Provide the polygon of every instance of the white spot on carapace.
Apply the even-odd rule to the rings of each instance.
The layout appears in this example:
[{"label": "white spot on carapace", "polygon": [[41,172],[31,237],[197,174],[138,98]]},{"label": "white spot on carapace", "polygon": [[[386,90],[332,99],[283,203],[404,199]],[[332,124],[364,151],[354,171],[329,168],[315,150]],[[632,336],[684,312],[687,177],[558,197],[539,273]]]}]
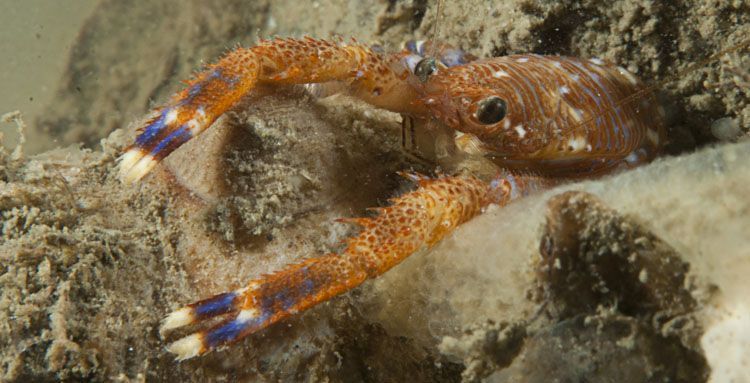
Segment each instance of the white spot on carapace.
[{"label": "white spot on carapace", "polygon": [[245,309],[240,311],[236,318],[236,321],[241,322],[247,322],[258,317],[258,311],[255,309],[251,308],[249,309]]},{"label": "white spot on carapace", "polygon": [[583,111],[580,109],[569,107],[569,111],[571,115],[576,121],[577,122],[582,122],[583,120]]},{"label": "white spot on carapace", "polygon": [[622,67],[618,66],[617,69],[619,74],[625,78],[631,85],[636,85],[638,81],[636,77],[631,73],[629,71]]},{"label": "white spot on carapace", "polygon": [[171,330],[172,329],[181,327],[190,324],[194,321],[194,317],[192,312],[192,308],[188,307],[185,307],[178,310],[171,312],[164,320],[161,327],[161,331]]},{"label": "white spot on carapace", "polygon": [[568,94],[570,92],[570,88],[564,85],[558,88],[559,93],[562,95]]},{"label": "white spot on carapace", "polygon": [[601,59],[597,58],[593,58],[589,59],[589,62],[596,65],[604,65],[604,63]]},{"label": "white spot on carapace", "polygon": [[511,127],[511,122],[510,120],[506,118],[503,124],[504,129],[507,130]]},{"label": "white spot on carapace", "polygon": [[579,82],[580,80],[580,75],[575,74],[570,76],[571,81],[575,82]]},{"label": "white spot on carapace", "polygon": [[168,351],[176,355],[176,359],[180,361],[192,358],[199,355],[203,347],[201,334],[195,333],[177,340],[168,346]]},{"label": "white spot on carapace", "polygon": [[510,75],[506,72],[502,70],[499,70],[495,72],[494,71],[493,76],[495,78],[510,77]]},{"label": "white spot on carapace", "polygon": [[519,137],[519,138],[523,139],[525,136],[527,132],[522,125],[518,125],[514,128],[517,133]]},{"label": "white spot on carapace", "polygon": [[591,152],[592,151],[592,147],[591,144],[587,144],[585,148],[586,153],[587,152]]},{"label": "white spot on carapace", "polygon": [[568,148],[570,151],[577,152],[589,145],[587,139],[584,137],[575,137],[568,140]]},{"label": "white spot on carapace", "polygon": [[514,61],[521,63],[525,63],[529,61],[530,60],[526,57],[522,57],[518,58]]},{"label": "white spot on carapace", "polygon": [[563,67],[561,62],[557,61],[556,60],[553,64],[553,66],[559,69],[562,69]]}]

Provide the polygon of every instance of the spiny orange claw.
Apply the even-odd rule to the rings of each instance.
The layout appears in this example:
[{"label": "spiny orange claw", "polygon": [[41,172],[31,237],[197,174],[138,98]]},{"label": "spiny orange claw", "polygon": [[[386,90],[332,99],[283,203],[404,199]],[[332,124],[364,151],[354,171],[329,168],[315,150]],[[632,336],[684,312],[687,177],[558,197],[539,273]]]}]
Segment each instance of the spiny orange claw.
[{"label": "spiny orange claw", "polygon": [[[392,205],[381,208],[378,215],[372,218],[343,219],[358,224],[364,228],[358,235],[347,240],[347,247],[339,254],[328,254],[290,265],[274,274],[266,275],[249,283],[245,288],[220,294],[174,311],[165,318],[162,327],[164,331],[224,316],[225,320],[211,328],[194,333],[172,343],[168,348],[181,360],[197,356],[256,332],[278,321],[300,312],[356,287],[369,278],[377,277],[393,267],[418,250],[432,246],[462,223],[479,214],[489,203],[508,203],[511,199],[509,194],[521,195],[525,190],[513,189],[500,196],[493,188],[494,182],[486,183],[474,177],[445,177],[434,179],[423,177],[419,188],[394,199]],[[514,176],[512,185],[532,186],[535,181],[522,176]]]},{"label": "spiny orange claw", "polygon": [[187,88],[176,94],[168,104],[155,110],[153,117],[142,126],[134,144],[121,156],[120,177],[125,182],[135,182],[145,176],[164,158],[186,142],[205,131],[218,117],[235,105],[260,83],[282,85],[320,83],[350,79],[353,75],[358,81],[347,89],[377,106],[398,110],[408,106],[414,94],[403,79],[407,69],[400,64],[400,55],[384,55],[356,42],[350,43],[303,38],[299,39],[279,39],[267,41],[248,49],[240,48],[233,51],[186,83]]},{"label": "spiny orange claw", "polygon": [[169,330],[223,316],[225,320],[211,328],[194,333],[172,343],[168,348],[181,360],[199,355],[252,334],[274,323],[347,291],[363,283],[366,279],[376,277],[393,267],[418,250],[432,246],[459,225],[477,214],[488,204],[492,189],[490,185],[472,177],[444,177],[436,179],[419,178],[423,185],[416,190],[394,199],[393,205],[382,208],[377,216],[370,218],[345,219],[363,226],[363,230],[356,236],[347,240],[347,247],[339,254],[330,254],[308,259],[251,282],[244,289],[220,294],[184,307],[169,314],[163,322],[162,330]]}]

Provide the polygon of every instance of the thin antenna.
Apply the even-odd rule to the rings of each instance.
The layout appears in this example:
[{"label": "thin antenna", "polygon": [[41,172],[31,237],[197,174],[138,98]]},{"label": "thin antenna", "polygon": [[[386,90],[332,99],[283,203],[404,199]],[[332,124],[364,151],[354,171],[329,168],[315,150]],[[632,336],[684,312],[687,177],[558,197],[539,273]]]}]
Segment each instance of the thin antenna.
[{"label": "thin antenna", "polygon": [[430,44],[430,51],[428,57],[432,57],[432,58],[436,57],[438,49],[438,43],[440,39],[439,33],[441,32],[439,27],[441,23],[442,13],[442,8],[443,0],[437,0],[435,22],[433,26],[432,40]]}]

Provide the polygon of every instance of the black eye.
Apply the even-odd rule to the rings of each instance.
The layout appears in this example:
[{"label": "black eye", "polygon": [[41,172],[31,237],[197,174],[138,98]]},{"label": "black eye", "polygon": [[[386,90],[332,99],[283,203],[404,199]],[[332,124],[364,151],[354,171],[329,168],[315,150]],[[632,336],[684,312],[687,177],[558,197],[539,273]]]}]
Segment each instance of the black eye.
[{"label": "black eye", "polygon": [[507,106],[505,101],[496,96],[491,96],[480,101],[474,117],[481,123],[487,125],[494,124],[500,121],[505,117],[507,110]]},{"label": "black eye", "polygon": [[429,77],[431,75],[437,71],[437,65],[435,59],[431,58],[426,58],[419,61],[415,66],[414,73],[419,79],[423,83],[425,83]]}]

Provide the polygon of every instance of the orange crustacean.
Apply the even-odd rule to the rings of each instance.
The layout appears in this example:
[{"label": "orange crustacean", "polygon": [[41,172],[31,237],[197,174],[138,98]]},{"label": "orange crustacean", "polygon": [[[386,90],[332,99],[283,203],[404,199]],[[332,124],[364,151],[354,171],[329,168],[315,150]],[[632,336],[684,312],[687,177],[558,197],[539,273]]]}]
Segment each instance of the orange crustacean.
[{"label": "orange crustacean", "polygon": [[349,239],[344,251],[310,258],[254,280],[237,290],[223,293],[176,310],[166,317],[161,329],[169,330],[222,317],[218,324],[183,337],[168,347],[180,360],[194,357],[239,339],[354,288],[368,279],[382,274],[418,250],[434,245],[458,226],[484,211],[490,205],[505,205],[522,196],[567,180],[595,176],[645,164],[658,154],[666,141],[663,111],[649,88],[624,68],[602,60],[529,54],[479,59],[449,46],[411,41],[399,52],[388,54],[380,46],[367,46],[356,41],[287,38],[262,41],[254,47],[236,49],[205,69],[165,105],[155,110],[134,142],[121,157],[120,174],[124,182],[136,182],[149,173],[166,156],[200,133],[259,86],[313,84],[315,92],[343,91],[374,106],[403,114],[406,120],[429,124],[450,133],[452,151],[491,159],[498,169],[493,178],[461,174],[433,178],[411,173],[402,174],[417,183],[419,188],[394,199],[374,217],[345,220],[362,226],[360,233]]}]

